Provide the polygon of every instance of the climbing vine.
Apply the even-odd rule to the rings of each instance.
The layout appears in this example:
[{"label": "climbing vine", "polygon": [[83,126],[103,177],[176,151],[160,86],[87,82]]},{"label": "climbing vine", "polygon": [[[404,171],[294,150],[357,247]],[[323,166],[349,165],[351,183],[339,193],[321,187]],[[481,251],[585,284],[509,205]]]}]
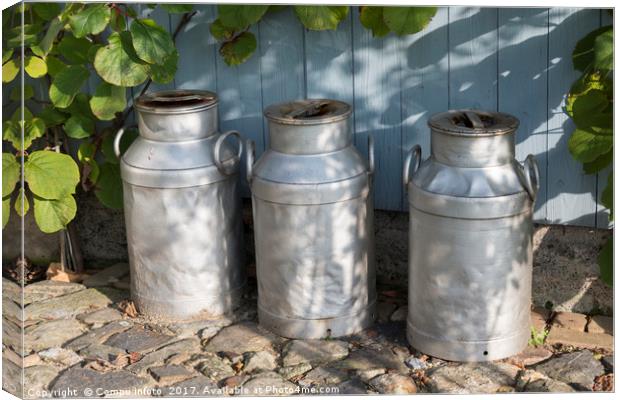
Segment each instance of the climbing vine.
[{"label": "climbing vine", "polygon": [[[583,164],[583,169],[586,174],[595,174],[612,165],[613,155],[613,27],[611,25],[602,27],[591,32],[578,42],[573,52],[573,62],[574,68],[583,74],[573,84],[568,95],[566,103],[566,111],[573,121],[576,127],[569,140],[568,145],[570,152],[575,159]],[[603,248],[599,256],[599,262],[602,280],[611,285],[613,280],[613,234]],[[613,171],[609,173],[606,185],[602,193],[601,200],[602,205],[610,210],[610,218],[613,219]]]},{"label": "climbing vine", "polygon": [[[143,94],[151,83],[165,84],[172,81],[176,73],[179,56],[174,43],[176,36],[195,14],[191,5],[175,4],[148,5],[152,10],[157,7],[170,14],[180,14],[181,18],[173,34],[152,19],[140,17],[135,9],[127,3],[85,3],[26,3],[3,10],[2,27],[3,31],[2,74],[3,85],[13,83],[23,69],[28,77],[22,92],[20,85],[13,84],[10,96],[14,106],[23,99],[24,105],[10,111],[11,117],[3,120],[2,200],[4,228],[13,209],[20,217],[27,213],[33,204],[35,221],[42,231],[49,233],[61,230],[76,216],[77,206],[74,196],[78,185],[85,191],[93,191],[102,204],[112,208],[122,208],[122,188],[119,165],[112,149],[113,133],[127,123],[131,110],[127,102],[128,89],[136,87]],[[347,6],[218,5],[216,19],[210,24],[210,32],[220,43],[219,53],[228,65],[238,65],[249,59],[256,50],[257,42],[250,28],[261,21],[266,14],[290,7],[301,24],[309,30],[334,30],[350,14]],[[426,26],[436,12],[435,7],[377,7],[361,6],[360,22],[378,38],[391,32],[402,35],[418,32]],[[137,134],[134,129],[123,136],[125,148]],[[70,140],[80,145],[73,158],[68,144]],[[87,83],[97,82],[93,93],[84,90]],[[18,183],[24,178],[24,188]],[[22,35],[22,17],[25,22]]]}]

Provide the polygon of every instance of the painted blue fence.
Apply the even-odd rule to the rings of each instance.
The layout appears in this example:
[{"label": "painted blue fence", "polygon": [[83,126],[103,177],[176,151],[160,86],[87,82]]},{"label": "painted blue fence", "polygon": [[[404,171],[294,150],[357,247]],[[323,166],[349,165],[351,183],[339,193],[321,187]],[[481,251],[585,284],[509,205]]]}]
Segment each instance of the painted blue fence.
[{"label": "painted blue fence", "polygon": [[[376,150],[376,175],[375,200],[377,209],[407,210],[406,194],[401,184],[401,167],[404,155],[413,144],[421,143],[425,157],[429,152],[429,136],[426,119],[434,113],[453,108],[470,107],[504,111],[515,115],[522,121],[517,137],[517,158],[523,160],[529,152],[535,154],[541,169],[541,188],[535,211],[536,220],[547,223],[607,227],[609,223],[606,212],[597,202],[606,181],[607,173],[586,176],[568,152],[566,143],[574,126],[562,110],[565,94],[578,74],[572,69],[571,54],[576,42],[588,32],[612,21],[606,11],[591,9],[547,8],[441,8],[427,28],[414,36],[375,38],[360,25],[357,7],[335,32],[317,32],[304,30],[289,10],[268,14],[253,31],[259,42],[257,51],[247,63],[237,67],[228,67],[218,54],[218,45],[209,33],[209,25],[215,18],[215,5],[197,5],[198,13],[178,37],[180,63],[175,81],[170,87],[215,90],[220,98],[220,114],[222,129],[236,129],[255,141],[258,157],[267,144],[267,133],[261,110],[272,103],[304,97],[329,97],[346,101],[354,105],[355,144],[366,155],[367,135],[374,135]],[[179,19],[156,11],[151,16],[173,31]],[[137,6],[145,16],[151,11],[144,6]]]}]

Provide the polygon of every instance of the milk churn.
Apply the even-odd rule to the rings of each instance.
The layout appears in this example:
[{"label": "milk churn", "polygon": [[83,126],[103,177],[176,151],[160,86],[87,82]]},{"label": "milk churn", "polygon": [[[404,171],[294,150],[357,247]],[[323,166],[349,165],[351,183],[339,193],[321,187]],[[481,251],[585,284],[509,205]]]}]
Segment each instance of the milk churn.
[{"label": "milk churn", "polygon": [[375,278],[373,217],[371,182],[374,166],[372,140],[369,144],[368,164],[353,146],[351,105],[335,100],[300,100],[270,106],[264,112],[269,128],[269,147],[254,165],[253,150],[247,152],[247,176],[252,192],[258,288],[258,316],[260,325],[282,336],[292,338],[318,338],[342,336],[361,330],[373,323],[375,311]]},{"label": "milk churn", "polygon": [[431,156],[422,163],[420,146],[413,146],[405,161],[403,179],[408,188],[410,216],[409,251],[409,308],[407,328],[408,343],[422,352],[441,358],[458,361],[483,361],[503,358],[519,352],[527,345],[530,334],[530,309],[532,266],[532,211],[539,184],[537,164],[532,154],[521,164],[515,160],[515,132],[519,123],[515,117],[503,113],[472,110],[456,110],[433,115],[428,122],[431,129]]},{"label": "milk churn", "polygon": [[[244,273],[240,200],[237,187],[238,166],[242,147],[238,131],[218,133],[217,96],[212,92],[176,90],[151,93],[138,97],[134,104],[138,122],[139,136],[119,160],[123,182],[124,208],[130,268],[131,297],[140,312],[150,316],[181,319],[198,315],[215,316],[230,311],[238,300],[245,281]],[[119,143],[124,131],[120,129],[114,143],[116,155],[120,157]],[[235,150],[225,139],[235,135],[239,141],[239,149]]]}]

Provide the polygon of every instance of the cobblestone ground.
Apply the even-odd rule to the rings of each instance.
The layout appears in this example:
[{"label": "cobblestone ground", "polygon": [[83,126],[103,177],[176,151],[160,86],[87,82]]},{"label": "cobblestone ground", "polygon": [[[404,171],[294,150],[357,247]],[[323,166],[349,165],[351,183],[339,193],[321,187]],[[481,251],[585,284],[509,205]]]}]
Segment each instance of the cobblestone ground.
[{"label": "cobblestone ground", "polygon": [[[535,309],[532,314],[532,325],[539,332],[546,328],[550,331],[543,345],[529,347],[522,353],[509,359],[487,363],[453,363],[427,356],[408,346],[405,338],[406,292],[392,288],[379,288],[378,323],[373,327],[350,337],[325,340],[289,340],[269,333],[257,326],[255,282],[250,284],[242,305],[232,316],[216,320],[199,320],[188,322],[158,323],[131,316],[131,309],[126,307],[128,296],[127,264],[118,264],[86,279],[84,284],[44,281],[28,285],[24,292],[25,313],[19,307],[20,287],[3,278],[3,389],[21,396],[21,367],[24,367],[23,397],[156,396],[194,396],[242,394],[264,395],[308,393],[357,394],[436,392],[445,393],[487,393],[520,391],[541,392],[561,392],[613,390],[612,322],[610,318],[569,313],[551,313]],[[21,324],[25,327],[22,359]]]}]

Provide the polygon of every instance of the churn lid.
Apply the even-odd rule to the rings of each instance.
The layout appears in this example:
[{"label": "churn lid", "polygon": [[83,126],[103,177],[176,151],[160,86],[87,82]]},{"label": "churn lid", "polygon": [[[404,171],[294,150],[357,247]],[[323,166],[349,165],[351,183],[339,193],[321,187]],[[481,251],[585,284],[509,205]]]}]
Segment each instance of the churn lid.
[{"label": "churn lid", "polygon": [[519,120],[515,117],[506,113],[467,109],[451,110],[433,115],[429,120],[428,124],[431,129],[458,136],[494,136],[513,132],[519,127]]},{"label": "churn lid", "polygon": [[266,108],[264,112],[265,117],[270,120],[278,123],[292,125],[309,125],[331,123],[347,119],[352,113],[352,107],[348,104],[341,101],[329,99],[304,99],[274,104]]},{"label": "churn lid", "polygon": [[162,113],[166,114],[192,112],[210,108],[217,104],[218,100],[217,95],[213,92],[201,90],[184,90],[169,90],[153,92],[144,94],[135,99],[134,104],[138,111],[144,111],[152,113]]}]

